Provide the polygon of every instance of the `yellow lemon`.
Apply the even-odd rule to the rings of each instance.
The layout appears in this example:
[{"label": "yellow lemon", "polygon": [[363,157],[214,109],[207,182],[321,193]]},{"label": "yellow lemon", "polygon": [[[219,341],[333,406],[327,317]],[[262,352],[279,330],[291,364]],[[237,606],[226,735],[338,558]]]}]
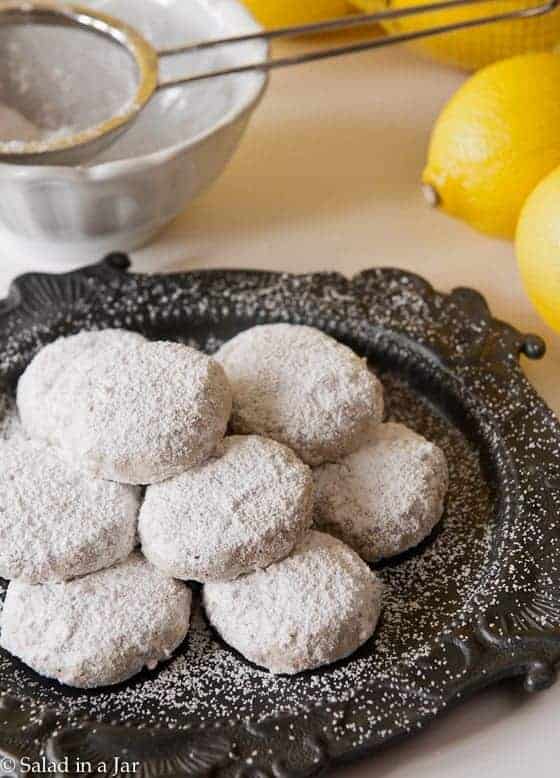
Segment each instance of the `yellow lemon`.
[{"label": "yellow lemon", "polygon": [[560,332],[560,168],[557,168],[540,183],[528,198],[521,212],[516,235],[516,253],[523,282],[530,299],[541,316],[551,327]]},{"label": "yellow lemon", "polygon": [[560,54],[543,53],[518,56],[489,66],[470,77],[459,89],[444,108],[433,129],[423,181],[425,193],[446,213],[466,221],[481,232],[512,239],[522,205],[529,194],[543,177],[560,164]]},{"label": "yellow lemon", "polygon": [[[507,21],[436,36],[414,43],[437,61],[471,70],[477,69],[493,62],[519,54],[548,50],[560,43],[560,8],[547,14],[529,19]],[[388,32],[395,33],[408,32],[496,14],[501,14],[527,7],[535,7],[542,4],[544,0],[497,0],[490,2],[440,11],[383,23]],[[368,12],[389,8],[400,8],[418,4],[425,5],[433,0],[352,0],[357,7]]]},{"label": "yellow lemon", "polygon": [[261,24],[270,28],[295,25],[321,21],[344,15],[349,11],[350,7],[346,0],[244,0],[245,4]]}]

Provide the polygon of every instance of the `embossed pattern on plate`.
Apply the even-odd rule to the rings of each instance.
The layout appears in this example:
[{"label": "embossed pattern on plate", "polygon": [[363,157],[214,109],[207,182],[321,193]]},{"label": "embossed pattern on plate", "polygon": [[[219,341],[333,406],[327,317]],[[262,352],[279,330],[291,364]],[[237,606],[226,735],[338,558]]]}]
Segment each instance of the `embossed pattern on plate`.
[{"label": "embossed pattern on plate", "polygon": [[275,321],[306,323],[321,328],[367,357],[386,385],[389,416],[409,423],[445,448],[451,467],[451,487],[443,523],[419,549],[379,567],[387,585],[387,606],[377,635],[352,657],[333,666],[292,678],[275,678],[249,665],[220,641],[197,611],[191,633],[170,663],[118,687],[83,693],[43,680],[5,653],[0,655],[0,751],[10,755],[102,762],[118,756],[140,763],[139,775],[242,775],[306,776],[333,764],[365,755],[383,744],[416,731],[458,700],[499,679],[521,675],[529,692],[545,688],[555,680],[555,665],[560,659],[560,425],[524,377],[518,361],[521,354],[536,359],[544,354],[544,343],[492,318],[481,295],[467,288],[441,295],[416,275],[399,270],[373,269],[350,280],[333,273],[296,276],[256,271],[207,271],[167,276],[143,276],[127,273],[127,257],[113,254],[100,264],[64,275],[29,274],[16,280],[7,299],[0,303],[0,380],[8,396],[21,372],[39,347],[60,335],[91,328],[126,327],[156,338],[179,339],[212,352],[227,338],[253,324]]}]

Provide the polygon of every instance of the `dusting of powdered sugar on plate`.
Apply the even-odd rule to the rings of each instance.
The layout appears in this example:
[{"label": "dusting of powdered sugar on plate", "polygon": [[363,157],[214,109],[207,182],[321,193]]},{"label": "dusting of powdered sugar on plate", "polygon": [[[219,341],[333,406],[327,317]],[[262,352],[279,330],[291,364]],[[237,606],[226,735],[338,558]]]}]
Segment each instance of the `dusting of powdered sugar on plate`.
[{"label": "dusting of powdered sugar on plate", "polygon": [[477,452],[461,431],[394,373],[381,374],[386,391],[388,417],[408,425],[444,449],[450,467],[450,488],[443,522],[417,550],[376,567],[386,585],[384,612],[377,633],[355,655],[330,667],[292,677],[276,677],[249,664],[217,638],[201,611],[199,592],[195,589],[195,607],[190,633],[171,661],[152,673],[145,672],[122,686],[83,693],[43,680],[6,654],[0,658],[0,680],[8,681],[14,694],[33,697],[36,703],[61,708],[68,716],[149,722],[180,727],[195,722],[250,718],[264,719],[281,713],[295,714],[314,706],[347,699],[374,676],[391,680],[402,666],[413,668],[435,637],[453,622],[467,621],[479,578],[487,564],[494,511],[492,494]]},{"label": "dusting of powdered sugar on plate", "polygon": [[[451,493],[443,523],[421,547],[379,569],[390,588],[378,633],[357,654],[339,664],[292,678],[275,678],[250,666],[215,637],[197,610],[192,631],[171,662],[152,674],[144,673],[124,686],[85,694],[47,683],[7,656],[0,661],[0,686],[10,751],[17,747],[62,755],[95,751],[96,757],[137,744],[143,771],[188,774],[216,766],[219,775],[242,778],[248,771],[292,777],[315,773],[339,760],[362,757],[393,738],[416,731],[467,693],[502,678],[522,674],[526,689],[537,690],[553,683],[560,647],[558,568],[560,493],[560,425],[523,376],[518,355],[543,356],[544,343],[492,318],[481,295],[467,288],[440,295],[426,281],[406,271],[374,268],[349,280],[335,273],[293,275],[254,271],[203,271],[171,276],[126,274],[127,258],[119,253],[94,266],[63,276],[33,274],[19,279],[0,309],[2,324],[0,370],[4,383],[12,387],[32,356],[46,341],[84,329],[126,327],[154,339],[175,339],[212,353],[246,326],[282,321],[315,325],[396,374],[383,373],[391,417],[409,425],[443,448],[450,462]],[[399,381],[408,378],[417,393]]]}]

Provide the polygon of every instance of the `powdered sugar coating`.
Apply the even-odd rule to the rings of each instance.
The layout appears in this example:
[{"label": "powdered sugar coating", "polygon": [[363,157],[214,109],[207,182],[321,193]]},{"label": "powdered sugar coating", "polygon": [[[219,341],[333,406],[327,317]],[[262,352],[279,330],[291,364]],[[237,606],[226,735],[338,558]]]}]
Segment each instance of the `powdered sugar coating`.
[{"label": "powdered sugar coating", "polygon": [[334,662],[352,653],[373,634],[381,611],[382,584],[374,572],[349,548],[340,541],[324,533],[311,530],[296,546],[289,557],[268,567],[232,581],[207,584],[203,591],[203,601],[209,620],[225,641],[257,665],[267,668],[274,674],[293,674]]},{"label": "powdered sugar coating", "polygon": [[150,561],[168,574],[181,579],[202,581],[229,579],[267,565],[286,556],[311,525],[313,505],[313,481],[310,468],[303,464],[290,449],[274,441],[256,436],[229,436],[221,443],[212,459],[165,482],[148,487],[139,518],[139,532],[143,552]]},{"label": "powdered sugar coating", "polygon": [[383,399],[381,383],[367,368],[366,363],[351,350],[315,328],[289,324],[258,325],[241,333],[222,346],[215,356],[223,365],[232,387],[233,395],[232,430],[241,434],[255,433],[275,439],[293,448],[303,461],[311,465],[336,460],[359,447],[371,426],[380,422],[383,414]]},{"label": "powdered sugar coating", "polygon": [[58,411],[65,411],[67,406],[64,397],[68,384],[67,371],[72,371],[73,363],[87,354],[93,359],[104,350],[109,348],[116,362],[120,360],[120,354],[130,348],[133,343],[146,342],[140,334],[118,329],[107,329],[98,331],[84,331],[68,337],[61,337],[43,347],[34,357],[19,380],[17,388],[17,404],[22,423],[28,434],[37,438],[48,439],[56,429],[58,422]]},{"label": "powdered sugar coating", "polygon": [[401,553],[415,546],[429,534],[442,516],[448,484],[448,471],[446,459],[442,450],[402,424],[388,422],[373,429],[365,445],[336,464],[326,464],[314,470],[315,492],[315,524],[321,530],[331,533],[349,545],[366,560],[372,562]]},{"label": "powdered sugar coating", "polygon": [[20,579],[32,584],[66,579],[90,573],[125,559],[136,545],[137,516],[140,496],[138,487],[92,479],[73,468],[58,456],[55,450],[46,443],[26,440],[21,434],[0,443],[0,576],[7,579]]},{"label": "powdered sugar coating", "polygon": [[[85,715],[91,720],[111,721],[115,719],[133,727],[140,720],[151,726],[187,727],[193,721],[211,726],[222,720],[273,721],[283,715],[305,716],[318,705],[323,716],[332,700],[353,701],[356,689],[362,689],[365,701],[370,680],[397,679],[405,661],[411,683],[418,679],[428,642],[460,611],[461,624],[469,624],[477,612],[477,598],[472,596],[491,552],[489,539],[495,528],[495,509],[488,487],[488,471],[482,467],[475,445],[425,401],[398,380],[384,372],[383,379],[389,401],[391,417],[412,427],[443,448],[450,468],[450,490],[446,503],[446,524],[423,549],[377,571],[384,582],[383,618],[373,639],[349,660],[311,674],[276,676],[245,663],[221,641],[195,606],[184,650],[177,651],[169,663],[139,683],[79,694],[67,687],[40,682],[6,652],[0,652],[0,675],[18,696],[32,696],[38,706],[45,705],[65,713],[79,723]],[[368,707],[368,717],[353,734],[358,745],[365,736],[388,725]],[[383,697],[380,703],[388,716],[392,714]],[[447,659],[438,654],[438,660],[448,669]],[[0,579],[1,597],[8,585]],[[263,738],[263,754],[267,754],[267,738]],[[424,674],[420,681],[429,684]],[[347,724],[354,727],[353,718]]]},{"label": "powdered sugar coating", "polygon": [[[18,403],[23,422],[30,434],[39,436],[60,447],[63,454],[91,476],[136,484],[158,482],[206,460],[224,435],[231,409],[231,392],[223,370],[218,363],[195,349],[177,343],[148,341],[138,336],[119,335],[113,330],[104,336],[103,345],[98,344],[103,333],[96,333],[93,345],[64,365],[45,396],[37,388],[35,361],[41,360],[41,351],[21,379],[18,391]],[[47,426],[36,423],[39,417],[50,414],[53,420]],[[59,353],[62,357],[74,349],[73,345],[61,344]],[[85,335],[70,338],[80,338],[80,348],[86,343]]]},{"label": "powdered sugar coating", "polygon": [[38,673],[75,687],[90,688],[118,683],[139,672],[145,666],[152,669],[161,661],[168,658],[185,637],[189,626],[192,593],[186,586],[165,576],[136,552],[124,561],[110,568],[70,581],[34,586],[14,580],[9,585],[2,613],[0,642],[2,647],[21,659]]}]

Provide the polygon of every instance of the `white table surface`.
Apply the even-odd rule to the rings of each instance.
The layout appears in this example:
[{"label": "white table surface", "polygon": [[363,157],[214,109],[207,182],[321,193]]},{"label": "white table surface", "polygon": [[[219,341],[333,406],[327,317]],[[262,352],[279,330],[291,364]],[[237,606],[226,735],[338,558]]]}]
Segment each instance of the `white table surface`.
[{"label": "white table surface", "polygon": [[[418,186],[430,130],[439,109],[462,81],[462,75],[424,62],[402,48],[275,73],[268,93],[227,173],[162,234],[155,244],[134,253],[134,268],[144,271],[169,271],[207,267],[250,267],[294,271],[337,270],[348,275],[373,265],[398,266],[423,274],[439,289],[448,290],[458,285],[474,286],[486,296],[494,313],[523,330],[544,335],[550,351],[540,363],[524,363],[527,374],[550,405],[560,414],[560,338],[541,322],[523,294],[511,245],[477,234],[465,226],[425,207]],[[535,696],[525,694],[518,684],[511,683],[481,694],[417,736],[354,767],[343,768],[337,772],[357,778],[374,775],[378,778],[462,778],[479,775],[495,778],[526,778],[530,775],[556,776],[560,757],[560,686]],[[0,293],[4,293],[11,278],[21,271],[42,268],[11,260],[0,239]],[[85,250],[77,265],[89,259]]]}]

